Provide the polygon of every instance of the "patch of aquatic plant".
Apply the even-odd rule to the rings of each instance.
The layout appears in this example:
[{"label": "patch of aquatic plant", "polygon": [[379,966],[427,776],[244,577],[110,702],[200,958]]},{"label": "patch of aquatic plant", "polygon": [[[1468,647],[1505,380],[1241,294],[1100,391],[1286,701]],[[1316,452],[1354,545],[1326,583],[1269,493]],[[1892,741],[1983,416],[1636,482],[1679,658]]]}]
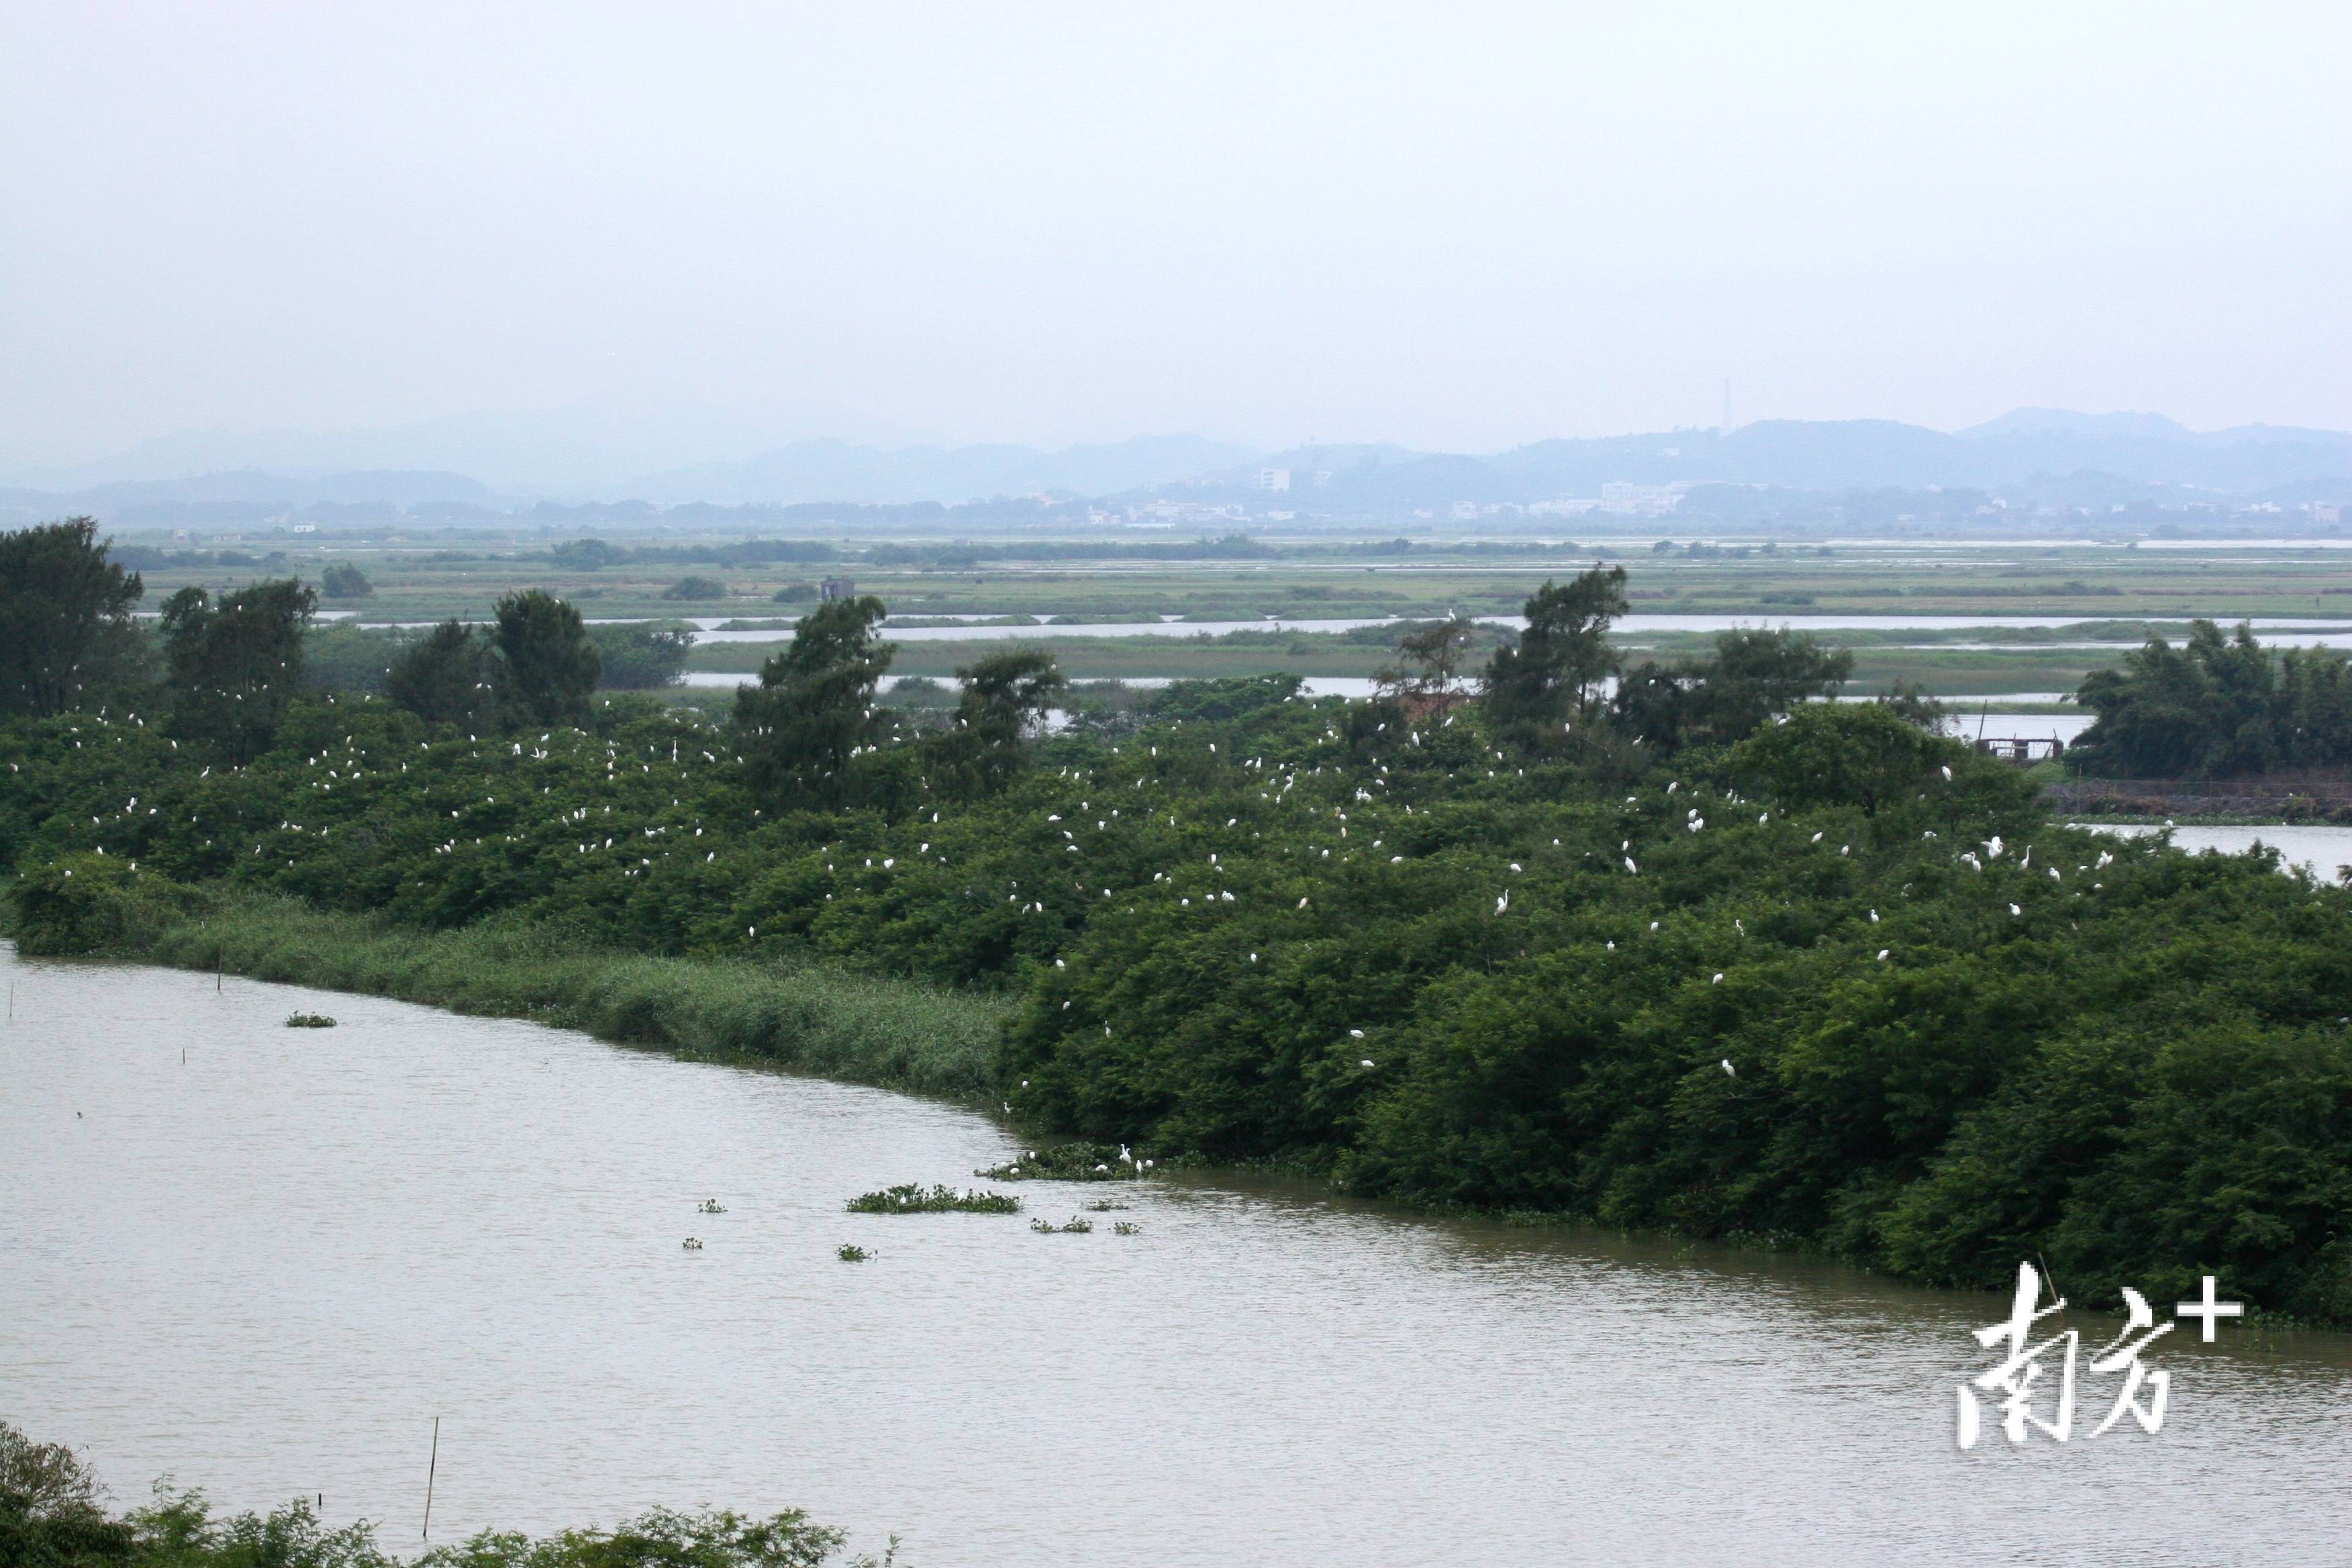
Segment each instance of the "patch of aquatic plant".
[{"label": "patch of aquatic plant", "polygon": [[1087,1211],[1099,1213],[1127,1210],[1130,1205],[1123,1202],[1106,1199],[1093,1202],[1084,1205]]},{"label": "patch of aquatic plant", "polygon": [[698,1251],[704,1249],[704,1245],[700,1239],[693,1237],[688,1237],[682,1243],[682,1249],[691,1251]]},{"label": "patch of aquatic plant", "polygon": [[1140,1234],[1141,1227],[1138,1223],[1120,1221],[1114,1224],[1114,1234],[1120,1236],[1132,1236]]},{"label": "patch of aquatic plant", "polygon": [[336,1026],[337,1021],[332,1017],[322,1014],[299,1011],[289,1016],[285,1022],[286,1026],[302,1028],[323,1028]]},{"label": "patch of aquatic plant", "polygon": [[875,1214],[902,1214],[944,1212],[985,1213],[1017,1213],[1021,1207],[1020,1199],[1009,1195],[967,1189],[960,1192],[944,1184],[935,1184],[927,1190],[917,1184],[907,1184],[868,1193],[848,1201],[847,1212]]},{"label": "patch of aquatic plant", "polygon": [[1058,1226],[1043,1219],[1033,1219],[1030,1228],[1034,1232],[1043,1235],[1060,1234],[1090,1234],[1093,1228],[1093,1222],[1075,1216],[1066,1223]]},{"label": "patch of aquatic plant", "polygon": [[871,1251],[855,1244],[843,1244],[836,1249],[836,1255],[839,1259],[845,1262],[861,1262],[870,1259],[874,1255]]},{"label": "patch of aquatic plant", "polygon": [[992,1168],[977,1171],[973,1173],[993,1180],[1018,1180],[1034,1179],[1097,1181],[1139,1178],[1155,1169],[1155,1161],[1136,1156],[1127,1145],[1074,1142],[1025,1152],[1022,1156]]},{"label": "patch of aquatic plant", "polygon": [[728,1212],[725,1206],[715,1198],[707,1198],[698,1207],[698,1213],[717,1215]]}]

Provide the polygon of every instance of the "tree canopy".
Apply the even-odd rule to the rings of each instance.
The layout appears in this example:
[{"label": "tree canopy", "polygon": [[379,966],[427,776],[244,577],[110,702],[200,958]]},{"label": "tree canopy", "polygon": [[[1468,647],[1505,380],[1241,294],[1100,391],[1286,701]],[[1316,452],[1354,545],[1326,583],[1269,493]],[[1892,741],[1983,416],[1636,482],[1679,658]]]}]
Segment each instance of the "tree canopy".
[{"label": "tree canopy", "polygon": [[1594,567],[1564,584],[1547,582],[1523,606],[1528,624],[1516,646],[1498,648],[1490,661],[1482,684],[1486,711],[1496,731],[1527,745],[1548,748],[1559,735],[1591,726],[1601,714],[1606,680],[1619,668],[1619,658],[1607,635],[1611,623],[1626,611],[1625,569]]},{"label": "tree canopy", "polygon": [[1049,708],[1068,685],[1050,651],[1033,647],[996,651],[957,671],[964,688],[949,729],[926,739],[926,768],[931,777],[949,790],[965,794],[987,794],[1002,788],[1026,761],[1026,744],[1041,730]]},{"label": "tree canopy", "polygon": [[110,560],[108,545],[97,541],[95,520],[80,516],[59,522],[0,533],[0,713],[57,714],[79,705],[87,693],[121,687],[140,676],[146,656],[131,611],[144,592],[142,578]]},{"label": "tree canopy", "polygon": [[499,728],[505,719],[505,667],[475,629],[454,618],[439,623],[399,655],[385,675],[384,693],[392,701],[429,722],[450,724],[474,734]]},{"label": "tree canopy", "polygon": [[2071,751],[2090,773],[2129,777],[2218,777],[2352,762],[2352,667],[2342,655],[2320,648],[2266,649],[2242,623],[2227,636],[2211,621],[2197,620],[2178,647],[2160,636],[2125,656],[2119,668],[2092,672],[2080,688],[2077,700],[2097,717]]},{"label": "tree canopy", "polygon": [[305,631],[317,605],[317,591],[294,579],[258,583],[221,595],[217,602],[201,586],[184,587],[164,601],[160,616],[173,700],[173,723],[178,733],[213,746],[239,763],[268,748],[299,688]]},{"label": "tree canopy", "polygon": [[538,588],[503,595],[495,606],[492,643],[505,665],[507,696],[523,721],[543,725],[584,723],[602,669],[602,658],[576,607]]},{"label": "tree canopy", "polygon": [[797,623],[793,642],[764,663],[758,686],[740,687],[734,716],[751,788],[764,798],[778,802],[838,803],[845,794],[847,763],[875,731],[874,698],[895,650],[874,635],[887,611],[880,599],[867,595],[827,602]]}]

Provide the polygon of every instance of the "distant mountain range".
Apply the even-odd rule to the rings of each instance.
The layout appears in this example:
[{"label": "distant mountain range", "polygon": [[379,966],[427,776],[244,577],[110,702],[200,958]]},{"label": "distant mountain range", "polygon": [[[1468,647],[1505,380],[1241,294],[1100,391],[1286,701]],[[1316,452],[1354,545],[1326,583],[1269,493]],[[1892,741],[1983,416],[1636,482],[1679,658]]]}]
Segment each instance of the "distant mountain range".
[{"label": "distant mountain range", "polygon": [[[82,510],[131,522],[138,513],[332,505],[503,509],[541,499],[655,504],[960,503],[998,497],[1108,498],[1132,504],[1171,495],[1362,515],[1596,497],[1609,482],[1762,487],[1801,491],[2036,489],[2087,498],[2352,500],[2352,433],[2255,426],[2198,434],[2162,416],[2021,409],[1955,434],[1890,421],[1761,421],[1727,433],[1696,430],[1539,442],[1488,456],[1424,453],[1386,444],[1315,447],[1272,453],[1193,436],[1147,437],[1049,451],[1015,445],[950,447],[807,438],[760,449],[744,423],[726,437],[691,421],[632,425],[624,413],[459,416],[394,429],[339,435],[187,436],[148,443],[102,462],[16,476],[0,502],[12,515]],[[1263,468],[1290,469],[1296,481],[1280,500],[1254,483]],[[623,468],[624,459],[665,454],[691,459]],[[722,438],[751,457],[708,456]]]},{"label": "distant mountain range", "polygon": [[2000,489],[2046,479],[2088,473],[2107,476],[2120,484],[2240,498],[2315,484],[2352,500],[2352,434],[2253,426],[2199,435],[2154,415],[2091,416],[2048,410],[2021,410],[1954,435],[1891,421],[1762,421],[1723,434],[1708,430],[1535,443],[1487,458],[1431,455],[1407,460],[1331,465],[1312,451],[1277,455],[1269,465],[1320,468],[1331,473],[1324,490],[1330,503],[1428,507],[1465,500],[1485,503],[1596,497],[1612,480],[1651,485],[1712,482],[1823,491],[1883,488]]}]

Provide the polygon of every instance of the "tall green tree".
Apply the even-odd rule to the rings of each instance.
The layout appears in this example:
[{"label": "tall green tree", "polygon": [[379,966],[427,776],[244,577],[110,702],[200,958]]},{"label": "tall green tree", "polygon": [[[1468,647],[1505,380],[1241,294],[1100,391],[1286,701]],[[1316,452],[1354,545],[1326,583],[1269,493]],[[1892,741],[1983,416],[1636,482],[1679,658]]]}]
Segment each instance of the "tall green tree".
[{"label": "tall green tree", "polygon": [[595,644],[602,661],[601,684],[608,689],[651,689],[678,684],[696,637],[691,626],[632,624],[590,627],[589,636]]},{"label": "tall green tree", "polygon": [[299,687],[305,630],[319,603],[316,591],[294,579],[258,582],[213,600],[205,588],[191,585],[171,595],[162,606],[161,618],[173,700],[173,725],[181,735],[215,747],[238,764],[267,750]]},{"label": "tall green tree", "polygon": [[95,521],[86,516],[0,534],[0,713],[56,714],[80,704],[87,694],[118,687],[138,678],[144,661],[144,648],[131,611],[144,591],[142,578],[109,560],[107,545],[97,541]]},{"label": "tall green tree", "polygon": [[2084,682],[2077,700],[2098,718],[2071,751],[2091,772],[2125,776],[2229,776],[2286,767],[2332,765],[2352,761],[2352,667],[2341,655],[2317,648],[2265,649],[2243,623],[2228,636],[2211,621],[2199,620],[2179,647],[2158,637],[2123,658],[2120,668],[2093,672]]},{"label": "tall green tree", "polygon": [[394,702],[430,722],[447,723],[475,733],[498,726],[506,700],[504,666],[474,629],[453,618],[442,623],[412,644],[394,660],[384,677],[384,692]]},{"label": "tall green tree", "polygon": [[1025,763],[1028,742],[1042,730],[1047,712],[1068,684],[1049,650],[1019,647],[992,653],[957,672],[965,686],[950,728],[925,740],[926,771],[952,793],[982,795],[1000,790]]},{"label": "tall green tree", "polygon": [[1395,661],[1375,672],[1375,688],[1383,698],[1409,698],[1426,702],[1443,700],[1453,692],[1462,659],[1475,636],[1476,625],[1467,617],[1452,616],[1443,620],[1402,634],[1397,642]]},{"label": "tall green tree", "polygon": [[1528,625],[1515,646],[1497,648],[1485,674],[1484,691],[1486,712],[1496,731],[1524,745],[1551,747],[1572,731],[1590,729],[1601,716],[1606,684],[1620,664],[1607,637],[1611,623],[1626,610],[1623,567],[1595,567],[1564,584],[1547,582],[1524,605]]},{"label": "tall green tree", "polygon": [[828,602],[797,623],[793,641],[762,666],[759,686],[739,688],[734,719],[752,788],[770,800],[832,804],[843,798],[848,759],[874,732],[874,698],[895,650],[874,635],[887,610],[881,599],[870,595]]},{"label": "tall green tree", "polygon": [[322,584],[325,596],[331,599],[363,598],[373,595],[373,584],[357,564],[346,562],[329,565],[322,575]]},{"label": "tall green tree", "polygon": [[591,699],[602,672],[602,658],[576,607],[537,588],[505,594],[496,605],[492,641],[504,662],[506,689],[512,708],[521,719],[539,725],[584,725],[589,719]]},{"label": "tall green tree", "polygon": [[1649,660],[1626,674],[1613,700],[1612,713],[1621,732],[1657,752],[1671,752],[1687,743],[1729,743],[1749,734],[1775,716],[1789,713],[1801,704],[1833,695],[1852,671],[1851,653],[1825,648],[1810,636],[1788,630],[1737,629],[1717,634],[1713,655],[1667,667]]}]

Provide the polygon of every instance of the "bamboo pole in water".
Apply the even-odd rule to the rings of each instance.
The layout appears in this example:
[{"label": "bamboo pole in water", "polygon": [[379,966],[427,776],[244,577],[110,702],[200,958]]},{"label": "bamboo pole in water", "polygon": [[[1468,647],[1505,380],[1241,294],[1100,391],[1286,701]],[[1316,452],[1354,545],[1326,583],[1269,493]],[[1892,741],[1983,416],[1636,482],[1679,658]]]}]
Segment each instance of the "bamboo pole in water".
[{"label": "bamboo pole in water", "polygon": [[432,1447],[428,1468],[428,1488],[425,1504],[422,1538],[429,1541],[429,1525],[435,1477],[437,1471],[437,1440],[440,1419],[437,1415],[435,1419]]}]

